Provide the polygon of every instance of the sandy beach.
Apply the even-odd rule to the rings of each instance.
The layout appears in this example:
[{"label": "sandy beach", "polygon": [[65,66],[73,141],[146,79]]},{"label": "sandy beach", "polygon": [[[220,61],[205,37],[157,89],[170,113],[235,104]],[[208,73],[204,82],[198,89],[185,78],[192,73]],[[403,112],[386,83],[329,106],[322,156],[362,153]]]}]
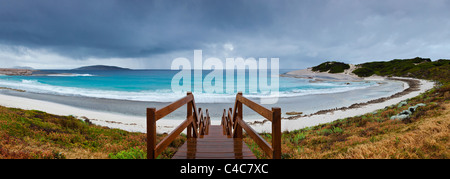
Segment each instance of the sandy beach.
[{"label": "sandy beach", "polygon": [[[294,71],[288,72],[287,73],[282,75],[282,76],[298,78],[303,78],[310,79],[316,81],[325,81],[329,80],[334,81],[360,81],[364,79],[352,74],[351,72],[356,68],[354,64],[350,64],[350,68],[346,70],[342,73],[333,74],[325,72],[318,72],[312,71],[312,68],[303,69]],[[376,78],[371,78],[374,79]]]},{"label": "sandy beach", "polygon": [[[403,78],[394,78],[372,77],[363,79],[347,73],[336,74],[320,73],[313,72],[309,69],[305,69],[287,73],[280,76],[311,79],[314,83],[326,80],[339,81],[360,81],[364,80],[377,81],[380,85],[363,89],[337,93],[311,95],[289,98],[282,98],[279,103],[269,106],[265,106],[266,108],[277,107],[281,107],[283,116],[282,127],[283,131],[288,130],[288,131],[330,122],[335,120],[353,116],[360,115],[380,109],[418,95],[423,92],[432,88],[434,83],[429,81]],[[82,120],[87,119],[96,124],[113,128],[119,128],[129,131],[142,132],[146,132],[146,128],[145,107],[152,107],[161,108],[169,103],[151,103],[75,97],[66,97],[14,91],[10,89],[2,89],[4,90],[0,95],[0,105],[9,107],[38,110],[58,115],[72,115]],[[244,112],[245,120],[251,124],[257,132],[271,131],[270,122],[264,123],[264,120],[252,115],[252,111]],[[207,104],[198,104],[196,107],[209,108],[210,114],[215,116],[216,120],[212,119],[212,124],[216,125],[220,124],[220,116],[223,109],[234,106],[231,104],[222,104],[211,103]],[[182,121],[181,117],[175,118],[171,118],[170,116],[157,122],[158,133],[164,133],[169,132],[179,125]],[[304,115],[300,117],[286,115],[285,113],[291,111],[301,111]],[[414,89],[407,89],[410,87],[405,80],[412,80],[418,82]],[[314,101],[314,103],[305,104],[304,101]],[[136,110],[136,112],[131,111],[125,108]],[[180,114],[186,111],[182,108]]]},{"label": "sandy beach", "polygon": [[[401,79],[417,80],[420,84],[416,90],[410,91],[406,94],[379,102],[372,103],[358,107],[349,109],[335,110],[330,110],[330,112],[303,117],[293,120],[282,120],[282,131],[290,131],[299,129],[318,125],[331,122],[336,120],[354,116],[361,115],[371,112],[375,112],[375,111],[400,102],[419,95],[424,92],[434,87],[434,82],[424,80],[409,78],[395,77]],[[263,132],[271,132],[271,126],[270,121],[262,124],[253,124],[252,126],[256,131]],[[374,80],[385,80],[383,79],[377,78]],[[409,86],[405,86],[405,90],[409,88]],[[371,80],[370,78],[365,80]]]}]

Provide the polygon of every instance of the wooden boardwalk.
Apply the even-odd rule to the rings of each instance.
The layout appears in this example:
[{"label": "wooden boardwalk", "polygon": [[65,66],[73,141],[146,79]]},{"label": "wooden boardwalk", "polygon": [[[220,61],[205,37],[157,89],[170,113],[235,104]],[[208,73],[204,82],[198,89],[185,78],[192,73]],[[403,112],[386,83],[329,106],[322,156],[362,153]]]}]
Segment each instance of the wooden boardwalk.
[{"label": "wooden boardwalk", "polygon": [[211,125],[209,129],[209,134],[199,138],[191,138],[186,141],[178,150],[176,154],[171,159],[257,159],[254,155],[244,142],[239,138],[230,138],[226,135],[223,135],[223,127],[219,125]]},{"label": "wooden boardwalk", "polygon": [[[154,159],[158,157],[172,141],[186,129],[186,134],[187,140],[172,158],[175,159],[256,159],[255,156],[243,141],[243,129],[270,158],[281,159],[281,109],[273,107],[272,110],[267,109],[260,105],[244,97],[241,92],[237,93],[234,108],[224,109],[222,117],[221,125],[211,125],[208,109],[205,110],[205,116],[202,109],[196,107],[194,97],[192,93],[188,92],[186,96],[158,110],[155,108],[147,108],[147,159]],[[166,137],[158,143],[156,141],[156,122],[176,110],[183,106],[187,106],[187,110],[186,119]],[[259,114],[266,119],[272,122],[272,143],[270,144],[266,141],[243,120],[243,104]]]}]

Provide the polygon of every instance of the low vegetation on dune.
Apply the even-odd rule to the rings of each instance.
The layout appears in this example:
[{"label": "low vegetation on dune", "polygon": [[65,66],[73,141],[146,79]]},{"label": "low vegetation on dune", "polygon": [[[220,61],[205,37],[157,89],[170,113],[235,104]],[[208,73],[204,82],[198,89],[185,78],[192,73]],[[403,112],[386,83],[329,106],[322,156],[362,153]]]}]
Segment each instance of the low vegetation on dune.
[{"label": "low vegetation on dune", "polygon": [[320,72],[337,73],[341,73],[345,71],[345,70],[350,68],[350,65],[346,64],[342,62],[330,61],[328,61],[312,68],[312,71]]},{"label": "low vegetation on dune", "polygon": [[[396,59],[389,61],[369,62],[356,65],[356,69],[351,72],[360,77],[368,77],[373,75],[384,76],[394,76],[411,77],[423,79],[427,79],[441,81],[449,78],[450,74],[450,60],[444,59],[440,59],[432,62],[429,58],[416,57],[411,59]],[[328,61],[312,68],[312,71],[320,72],[337,73],[341,73],[350,68],[350,65],[343,62]]]},{"label": "low vegetation on dune", "polygon": [[366,77],[374,75],[385,76],[401,76],[418,78],[427,79],[440,80],[444,78],[448,78],[450,74],[450,60],[446,60],[442,59],[436,61],[432,61],[428,58],[423,58],[418,57],[411,59],[395,59],[390,61],[384,62],[370,62],[357,65],[357,69],[352,72],[361,77]]},{"label": "low vegetation on dune", "polygon": [[[39,158],[50,159],[79,158],[146,158],[146,135],[142,133],[132,132],[95,125],[86,120],[81,120],[71,116],[60,116],[34,110],[25,110],[13,108],[0,107],[0,158],[31,159]],[[184,141],[183,136],[179,136],[167,149],[160,157],[163,158],[170,158],[174,152]],[[162,139],[165,135],[159,135],[158,140]]]},{"label": "low vegetation on dune", "polygon": [[[375,74],[382,76],[396,76],[411,77],[436,81],[438,86],[419,96],[368,114],[338,120],[330,123],[289,132],[284,132],[282,138],[282,157],[298,159],[309,158],[426,158],[446,159],[450,158],[450,72],[450,60],[438,60],[433,62],[428,59],[418,58],[385,62],[371,62],[358,65],[358,69],[352,72],[362,77]],[[267,157],[251,139],[247,137],[246,142],[259,158]],[[411,109],[411,107],[415,108],[414,113],[401,120],[396,119],[391,117]],[[271,134],[262,134],[265,139],[271,142]],[[363,74],[366,70],[369,74]]]},{"label": "low vegetation on dune", "polygon": [[[392,158],[397,159],[401,158],[436,159],[446,159],[450,158],[450,144],[449,140],[450,134],[450,85],[446,85],[430,91],[419,96],[406,101],[407,105],[393,105],[377,111],[363,115],[342,119],[326,124],[283,133],[282,136],[282,157],[288,159],[327,158]],[[417,108],[410,118],[403,120],[392,120],[391,116],[395,115],[415,105],[421,103],[426,105]],[[248,137],[246,140],[249,146],[259,158],[267,158],[263,151]],[[267,141],[271,142],[271,134],[264,134],[262,135]]]}]

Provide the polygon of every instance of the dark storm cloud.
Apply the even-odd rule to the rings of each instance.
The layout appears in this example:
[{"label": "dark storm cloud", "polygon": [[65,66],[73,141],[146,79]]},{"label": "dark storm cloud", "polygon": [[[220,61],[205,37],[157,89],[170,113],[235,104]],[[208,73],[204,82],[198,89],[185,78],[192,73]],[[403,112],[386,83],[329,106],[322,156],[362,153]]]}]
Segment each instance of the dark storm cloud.
[{"label": "dark storm cloud", "polygon": [[248,30],[255,30],[262,21],[258,18],[264,18],[264,14],[260,15],[258,11],[267,11],[267,9],[260,9],[249,3],[239,2],[199,1],[74,1],[57,0],[53,1],[22,1],[2,1],[0,6],[1,18],[0,38],[3,43],[23,45],[31,47],[40,47],[49,48],[63,54],[76,57],[89,56],[141,56],[164,53],[185,49],[201,48],[202,43],[215,41],[218,36],[224,38],[224,32],[231,33]]},{"label": "dark storm cloud", "polygon": [[[3,47],[16,46],[43,50],[47,53],[54,53],[70,59],[109,58],[148,58],[145,63],[151,63],[156,60],[171,60],[174,56],[191,52],[195,49],[203,49],[205,54],[221,57],[227,55],[250,57],[280,57],[281,67],[304,67],[314,65],[325,60],[340,60],[352,63],[374,60],[388,60],[394,58],[406,58],[418,56],[437,58],[447,58],[450,45],[450,2],[443,0],[428,1],[424,0],[350,0],[256,1],[248,0],[242,1],[194,0],[186,1],[178,0],[174,1],[102,0],[88,1],[74,0],[15,0],[13,1],[0,1],[0,43]],[[229,51],[222,52],[225,44],[232,47]]]}]

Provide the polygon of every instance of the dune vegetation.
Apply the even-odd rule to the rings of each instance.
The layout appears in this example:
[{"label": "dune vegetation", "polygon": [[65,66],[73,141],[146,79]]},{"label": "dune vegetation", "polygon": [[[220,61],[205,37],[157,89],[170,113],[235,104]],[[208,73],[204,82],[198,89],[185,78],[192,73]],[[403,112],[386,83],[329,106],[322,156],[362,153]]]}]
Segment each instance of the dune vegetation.
[{"label": "dune vegetation", "polygon": [[[362,115],[338,120],[330,123],[289,132],[284,132],[282,138],[282,148],[283,158],[299,159],[310,158],[404,158],[416,158],[425,159],[429,158],[446,159],[450,158],[450,82],[450,60],[439,60],[432,62],[431,60],[417,57],[413,59],[395,60],[384,62],[371,62],[358,65],[358,69],[352,72],[361,77],[370,76],[375,74],[381,76],[400,76],[431,80],[436,82],[437,86],[425,93],[401,103],[390,106],[383,109]],[[392,119],[393,116],[410,109],[410,107],[418,107],[413,114],[408,118],[401,120]],[[251,139],[247,138],[247,142],[250,147],[259,158],[267,157]],[[262,134],[266,140],[271,141],[271,134]],[[367,71],[372,73],[362,73]],[[420,107],[416,106],[421,103]]]},{"label": "dune vegetation", "polygon": [[[409,159],[413,158],[426,159],[430,158],[441,159],[446,159],[450,157],[450,145],[449,141],[450,133],[450,86],[446,85],[435,89],[419,96],[406,101],[407,105],[393,105],[377,111],[363,115],[338,120],[330,123],[289,132],[282,133],[282,157],[288,159],[327,158],[346,158],[350,159],[361,158],[387,158],[400,159],[405,158]],[[419,103],[426,104],[426,106],[418,107],[411,117],[405,120],[392,120],[391,116],[395,115]],[[251,139],[247,138],[246,141],[250,147],[259,158],[265,158],[267,157]],[[263,137],[270,142],[271,138],[271,134],[262,134]]]},{"label": "dune vegetation", "polygon": [[[4,158],[25,159],[34,159],[38,158],[51,159],[80,158],[146,158],[146,136],[144,133],[130,132],[118,129],[113,129],[92,124],[87,120],[81,120],[71,116],[58,116],[35,110],[25,110],[13,108],[8,108],[0,106],[0,159]],[[164,152],[160,157],[163,158],[170,158],[174,152],[184,141],[183,136],[179,136]],[[159,135],[157,140],[161,140],[165,135]]]},{"label": "dune vegetation", "polygon": [[350,68],[350,65],[347,64],[342,62],[330,61],[328,61],[312,68],[312,71],[320,72],[337,73],[341,73],[345,71],[345,70]]}]

